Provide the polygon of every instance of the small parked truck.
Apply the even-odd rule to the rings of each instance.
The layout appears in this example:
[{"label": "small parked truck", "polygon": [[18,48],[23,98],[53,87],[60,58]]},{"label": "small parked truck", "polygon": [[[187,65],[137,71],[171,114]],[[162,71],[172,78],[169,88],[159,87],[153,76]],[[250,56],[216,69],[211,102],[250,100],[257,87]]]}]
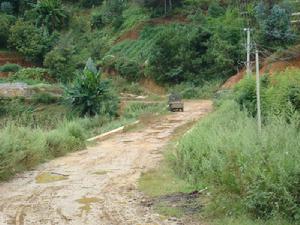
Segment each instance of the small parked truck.
[{"label": "small parked truck", "polygon": [[169,97],[168,106],[169,104],[169,110],[172,112],[179,111],[183,112],[184,110],[184,103],[183,103],[180,95],[175,93],[172,93]]}]

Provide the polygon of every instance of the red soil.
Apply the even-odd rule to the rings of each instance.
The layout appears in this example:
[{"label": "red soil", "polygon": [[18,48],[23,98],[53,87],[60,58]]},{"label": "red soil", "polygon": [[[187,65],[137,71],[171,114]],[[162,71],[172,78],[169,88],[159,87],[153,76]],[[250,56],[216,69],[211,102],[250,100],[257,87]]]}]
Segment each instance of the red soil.
[{"label": "red soil", "polygon": [[177,16],[178,17],[173,17],[155,18],[145,22],[143,22],[137,25],[132,29],[126,32],[119,37],[115,42],[115,44],[116,44],[125,40],[137,40],[139,37],[140,32],[146,24],[147,25],[154,25],[152,26],[158,25],[176,23],[186,23],[188,22],[186,18],[187,17]]},{"label": "red soil", "polygon": [[[263,65],[261,69],[260,70],[260,74],[262,75],[266,73],[270,74],[271,76],[276,73],[279,72],[286,70],[288,68],[300,68],[300,58],[299,56],[295,58],[287,61],[280,61],[280,60],[275,62]],[[243,78],[245,74],[245,70],[243,70],[231,77],[223,84],[222,89],[229,89],[233,87],[236,84]]]},{"label": "red soil", "polygon": [[33,67],[34,65],[30,62],[29,62],[19,55],[15,53],[9,52],[0,52],[0,66],[5,64],[8,63],[18,64],[23,67]]}]

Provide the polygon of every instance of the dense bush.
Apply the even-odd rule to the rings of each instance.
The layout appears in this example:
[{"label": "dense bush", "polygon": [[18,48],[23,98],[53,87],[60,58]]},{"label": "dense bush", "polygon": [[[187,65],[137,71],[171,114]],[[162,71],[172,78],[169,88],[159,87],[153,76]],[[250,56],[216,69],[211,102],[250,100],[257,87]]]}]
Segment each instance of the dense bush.
[{"label": "dense bush", "polygon": [[91,23],[91,27],[94,29],[98,29],[103,28],[105,24],[104,23],[102,17],[102,12],[97,12],[92,14]]},{"label": "dense bush", "polygon": [[101,5],[103,1],[104,0],[81,0],[80,3],[82,6],[88,8]]},{"label": "dense bush", "polygon": [[125,58],[118,58],[115,64],[115,68],[121,76],[129,80],[130,81],[137,81],[141,79],[142,77],[141,78],[142,72],[141,74],[141,69],[137,61],[131,60],[129,60]]},{"label": "dense bush", "polygon": [[9,36],[9,32],[10,28],[14,22],[15,21],[15,17],[0,13],[0,47],[6,47],[8,38]]},{"label": "dense bush", "polygon": [[69,16],[65,9],[63,7],[61,0],[40,0],[42,1],[38,1],[33,10],[35,11],[37,15],[36,22],[37,26],[44,27],[45,29],[46,27],[49,32],[53,32],[55,30],[59,30],[66,26],[68,22],[68,16]]},{"label": "dense bush", "polygon": [[24,128],[18,127],[11,125],[0,131],[0,181],[8,178],[17,172],[30,169],[38,163],[44,160],[46,155],[45,148],[45,138],[43,134],[40,130],[31,130]]},{"label": "dense bush", "polygon": [[163,113],[167,111],[166,105],[163,103],[140,103],[136,102],[138,103],[131,103],[127,105],[124,111],[123,116],[126,118],[136,118],[139,116],[143,116],[143,114],[156,113]]},{"label": "dense bush", "polygon": [[221,80],[212,80],[214,81],[205,82],[199,85],[200,86],[196,86],[191,82],[178,84],[171,87],[169,93],[176,92],[174,93],[178,93],[183,97],[181,98],[190,99],[203,99],[207,98],[208,99],[214,97],[214,96],[219,89],[222,82]]},{"label": "dense bush", "polygon": [[106,24],[110,24],[116,28],[120,27],[123,22],[123,18],[122,14],[125,6],[125,1],[121,0],[108,0],[110,1],[105,1],[104,6],[104,8],[102,16],[102,21]]},{"label": "dense bush", "polygon": [[75,69],[75,63],[73,58],[74,50],[73,46],[68,44],[64,46],[59,46],[53,49],[53,50],[46,54],[43,65],[49,70],[49,75],[54,79],[65,83],[72,80],[74,77]]},{"label": "dense bush", "polygon": [[13,80],[24,81],[36,81],[37,83],[44,82],[46,79],[47,70],[42,68],[24,68],[15,73],[12,77]]},{"label": "dense bush", "polygon": [[54,36],[50,36],[48,33],[41,29],[34,26],[33,24],[19,20],[15,25],[11,27],[10,31],[9,44],[19,52],[26,57],[33,60],[38,62],[42,62],[45,54],[50,50],[54,40]]},{"label": "dense bush", "polygon": [[234,68],[238,63],[243,54],[242,43],[242,36],[240,31],[243,21],[239,16],[238,12],[234,10],[229,10],[222,16],[211,18],[201,22],[201,26],[198,26],[199,22],[195,21],[191,24],[186,25],[180,24],[165,26],[156,40],[150,55],[148,73],[155,78],[157,82],[164,83],[177,84],[184,81],[190,81],[200,85],[204,80],[221,79],[225,79],[234,73]]},{"label": "dense bush", "polygon": [[290,43],[294,40],[295,36],[292,30],[290,20],[291,22],[291,14],[290,10],[279,5],[275,4],[271,8],[267,6],[264,2],[260,2],[255,8],[256,14],[256,18],[260,28],[258,32],[259,36],[261,42],[268,45],[286,45]]},{"label": "dense bush", "polygon": [[70,122],[62,125],[57,129],[49,132],[45,132],[39,129],[33,129],[22,127],[17,127],[14,125],[10,125],[0,131],[0,180],[4,180],[21,171],[30,169],[34,166],[50,158],[64,155],[68,152],[83,149],[85,145],[85,132],[79,124],[75,122]]},{"label": "dense bush", "polygon": [[8,14],[12,14],[13,12],[13,5],[9,2],[5,2],[7,1],[0,3],[0,11],[5,13]]},{"label": "dense bush", "polygon": [[83,72],[79,74],[74,83],[73,86],[67,89],[68,98],[73,106],[78,109],[82,116],[94,116],[98,114],[104,115],[107,114],[112,116],[116,115],[118,108],[118,99],[112,90],[112,86],[109,80],[101,80],[101,74],[96,68],[93,63],[91,59],[89,59]]},{"label": "dense bush", "polygon": [[82,126],[81,125],[75,122],[71,122],[67,123],[62,125],[62,126],[55,130],[49,132],[46,136],[46,142],[47,150],[50,154],[50,156],[55,157],[61,156],[71,151],[74,151],[82,149],[85,147],[85,141],[86,137],[85,132]]},{"label": "dense bush", "polygon": [[0,66],[0,72],[18,72],[22,67],[20,65],[16,64],[6,64],[2,66]]},{"label": "dense bush", "polygon": [[299,185],[299,177],[300,169],[298,161],[300,160],[299,127],[299,116],[294,117],[288,124],[282,118],[269,118],[260,135],[258,134],[256,121],[240,110],[236,103],[232,101],[225,103],[213,114],[200,122],[188,133],[181,139],[173,161],[176,171],[198,188],[208,186],[217,210],[227,214],[235,215],[246,211],[258,218],[268,218],[277,214],[299,222],[300,212],[299,198],[300,194]]},{"label": "dense bush", "polygon": [[[289,114],[296,110],[299,110],[299,103],[300,81],[299,75],[300,71],[296,69],[292,69],[281,72],[271,77],[265,76],[261,79],[262,86],[261,90],[262,106],[262,112],[264,116],[273,115],[284,115],[289,117]],[[251,115],[256,116],[256,87],[255,80],[253,76],[249,77],[245,77],[235,88],[235,99],[239,104],[241,109],[246,108]]]},{"label": "dense bush", "polygon": [[38,93],[33,95],[31,100],[32,100],[33,103],[38,104],[52,104],[58,102],[59,98],[58,97],[53,95],[49,93]]}]

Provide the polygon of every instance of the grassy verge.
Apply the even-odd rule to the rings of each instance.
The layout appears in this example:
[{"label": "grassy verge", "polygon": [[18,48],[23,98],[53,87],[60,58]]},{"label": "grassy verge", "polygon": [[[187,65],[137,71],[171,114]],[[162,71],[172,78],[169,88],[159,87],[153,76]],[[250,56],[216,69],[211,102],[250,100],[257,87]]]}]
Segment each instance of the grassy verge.
[{"label": "grassy verge", "polygon": [[[196,189],[207,187],[211,195],[209,204],[206,208],[207,218],[221,218],[229,224],[235,224],[229,221],[240,221],[240,216],[249,215],[247,222],[241,224],[272,224],[272,221],[281,221],[281,224],[297,224],[299,220],[299,175],[299,166],[297,162],[300,158],[299,143],[298,117],[287,122],[279,117],[271,117],[266,121],[261,134],[258,136],[256,121],[245,112],[240,111],[238,105],[232,101],[227,101],[216,112],[201,121],[187,134],[183,136],[172,159],[173,167],[178,175],[182,177]],[[228,218],[228,214],[237,219]]]},{"label": "grassy verge", "polygon": [[[86,147],[86,138],[103,133],[121,126],[125,125],[134,121],[144,114],[163,113],[166,111],[158,104],[152,104],[136,103],[125,107],[125,113],[120,118],[114,119],[104,116],[98,116],[91,118],[84,118],[74,117],[68,118],[64,117],[55,119],[52,114],[52,119],[57,125],[45,123],[41,127],[39,123],[33,124],[35,118],[27,115],[29,119],[24,121],[20,121],[16,120],[18,113],[23,110],[23,105],[16,104],[20,108],[19,112],[16,108],[14,103],[12,109],[16,110],[16,117],[10,120],[2,121],[2,127],[0,130],[0,180],[7,180],[15,174],[22,171],[30,169],[39,164],[55,157],[62,156],[70,152],[80,150]],[[31,110],[27,113],[31,115]]]},{"label": "grassy verge", "polygon": [[194,187],[183,179],[177,176],[170,163],[169,157],[176,145],[178,140],[181,136],[184,133],[191,128],[194,122],[192,122],[179,127],[173,132],[171,140],[164,150],[166,159],[161,162],[158,167],[144,173],[141,176],[138,183],[138,188],[148,196],[153,202],[153,206],[154,210],[164,217],[175,217],[179,218],[185,215],[185,209],[189,207],[185,202],[180,202],[180,205],[178,201],[173,202],[173,196],[177,195],[181,196],[193,192]]},{"label": "grassy verge", "polygon": [[167,195],[176,195],[176,193],[186,193],[197,190],[201,190],[207,187],[207,192],[194,201],[203,205],[195,214],[201,217],[206,224],[225,225],[233,225],[237,224],[246,225],[294,225],[299,223],[299,201],[299,164],[300,157],[299,132],[299,121],[297,115],[288,121],[280,117],[271,117],[266,119],[261,135],[257,134],[257,126],[255,118],[251,118],[247,113],[240,110],[238,105],[232,101],[225,101],[216,112],[200,121],[187,134],[178,133],[176,137],[183,136],[178,139],[174,139],[168,148],[165,161],[157,168],[142,175],[139,184],[139,188],[150,197],[155,200],[154,209],[163,215],[180,217],[189,215],[182,208],[174,207],[163,201],[155,201]]}]

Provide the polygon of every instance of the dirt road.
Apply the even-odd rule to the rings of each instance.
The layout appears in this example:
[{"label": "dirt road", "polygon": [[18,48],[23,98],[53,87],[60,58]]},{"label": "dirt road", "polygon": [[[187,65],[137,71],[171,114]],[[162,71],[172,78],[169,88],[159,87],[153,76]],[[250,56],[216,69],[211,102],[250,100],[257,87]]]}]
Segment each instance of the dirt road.
[{"label": "dirt road", "polygon": [[129,131],[115,136],[83,151],[73,153],[41,165],[34,170],[17,175],[13,180],[0,184],[0,224],[31,225],[114,225],[161,224],[177,224],[180,222],[164,219],[150,209],[145,207],[140,203],[143,196],[136,188],[138,179],[141,173],[156,166],[162,157],[161,150],[170,139],[174,129],[192,120],[199,119],[212,110],[212,101],[190,101],[185,103],[185,113],[174,113],[163,117],[141,130]]}]

